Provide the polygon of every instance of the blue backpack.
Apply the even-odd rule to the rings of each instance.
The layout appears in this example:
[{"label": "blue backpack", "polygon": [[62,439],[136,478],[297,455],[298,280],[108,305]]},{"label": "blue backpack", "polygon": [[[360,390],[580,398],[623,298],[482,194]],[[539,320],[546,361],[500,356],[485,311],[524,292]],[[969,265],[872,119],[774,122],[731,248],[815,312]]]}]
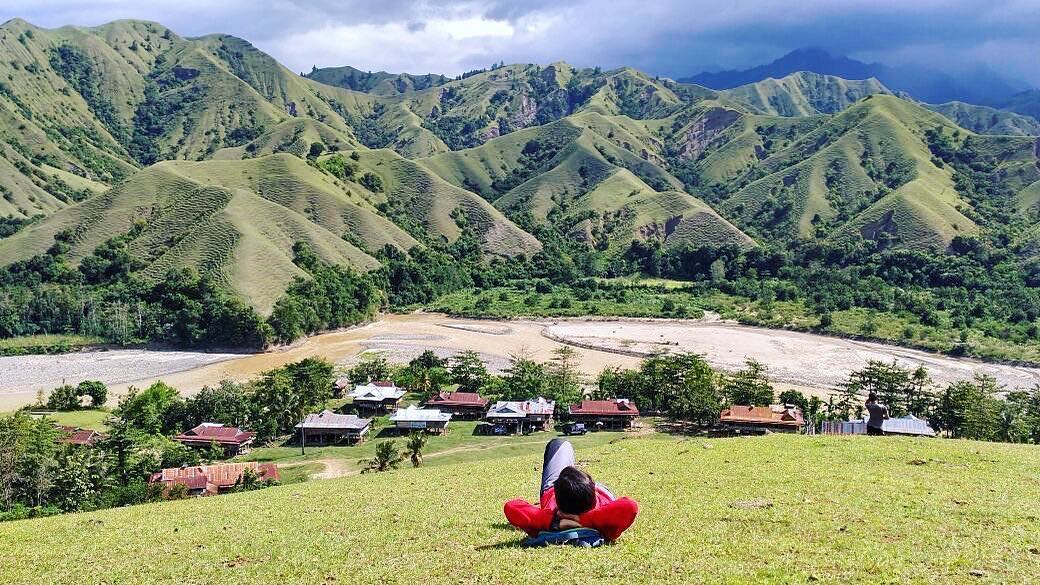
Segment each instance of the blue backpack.
[{"label": "blue backpack", "polygon": [[542,531],[537,536],[527,538],[520,545],[524,547],[542,547],[550,545],[568,545],[587,548],[597,547],[604,544],[605,540],[597,530],[585,528],[578,528],[554,532]]}]

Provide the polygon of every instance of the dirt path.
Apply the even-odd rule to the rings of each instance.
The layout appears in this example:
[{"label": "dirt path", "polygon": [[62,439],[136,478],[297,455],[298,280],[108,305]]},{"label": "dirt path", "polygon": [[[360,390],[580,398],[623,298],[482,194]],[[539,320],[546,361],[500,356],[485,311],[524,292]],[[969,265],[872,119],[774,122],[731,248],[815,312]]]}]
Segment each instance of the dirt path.
[{"label": "dirt path", "polygon": [[360,470],[352,467],[344,459],[328,458],[320,459],[281,464],[277,465],[281,469],[285,469],[315,463],[323,465],[323,470],[319,472],[310,475],[310,479],[330,479],[351,476],[360,474]]}]

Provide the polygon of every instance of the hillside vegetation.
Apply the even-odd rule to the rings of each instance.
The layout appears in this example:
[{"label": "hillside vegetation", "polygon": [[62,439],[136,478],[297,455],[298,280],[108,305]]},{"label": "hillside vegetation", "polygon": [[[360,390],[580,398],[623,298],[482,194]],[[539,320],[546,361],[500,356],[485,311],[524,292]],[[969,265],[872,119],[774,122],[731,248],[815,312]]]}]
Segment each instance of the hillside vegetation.
[{"label": "hillside vegetation", "polygon": [[[562,573],[579,582],[912,582],[1013,582],[1030,580],[1038,568],[1036,549],[1040,534],[1031,511],[1039,493],[1035,480],[1040,462],[1033,447],[959,441],[780,436],[746,439],[711,440],[656,437],[619,439],[579,451],[581,462],[593,476],[641,503],[640,517],[615,545],[592,550],[552,548],[535,551],[517,548],[522,535],[504,523],[500,503],[512,497],[533,498],[540,455],[482,461],[477,454],[468,462],[294,485],[214,498],[172,502],[3,524],[0,533],[7,544],[4,579],[22,583],[83,582],[341,582],[350,580],[508,583],[558,579]],[[90,538],[69,538],[88,530]]]},{"label": "hillside vegetation", "polygon": [[[568,287],[584,277],[666,276],[765,304],[755,322],[813,328],[794,313],[812,313],[825,330],[828,312],[856,310],[926,314],[922,326],[939,328],[942,340],[983,336],[1021,344],[1037,337],[1039,150],[1028,117],[966,105],[927,106],[892,94],[877,79],[852,80],[805,71],[720,91],[649,75],[633,69],[578,68],[565,63],[495,65],[456,77],[363,72],[346,66],[298,76],[245,40],[220,34],[184,39],[156,22],[120,21],[93,28],[43,29],[17,19],[0,25],[0,275],[8,300],[0,321],[2,335],[73,334],[95,336],[109,328],[77,325],[84,296],[104,304],[145,302],[115,285],[153,286],[172,270],[187,268],[223,295],[266,318],[297,281],[308,283],[314,275],[297,264],[297,247],[304,244],[320,263],[371,273],[388,306],[421,305],[449,293],[506,286],[526,289],[537,278]],[[771,300],[797,304],[775,320]],[[821,291],[819,270],[831,276]],[[1014,308],[994,300],[1016,298]]]}]

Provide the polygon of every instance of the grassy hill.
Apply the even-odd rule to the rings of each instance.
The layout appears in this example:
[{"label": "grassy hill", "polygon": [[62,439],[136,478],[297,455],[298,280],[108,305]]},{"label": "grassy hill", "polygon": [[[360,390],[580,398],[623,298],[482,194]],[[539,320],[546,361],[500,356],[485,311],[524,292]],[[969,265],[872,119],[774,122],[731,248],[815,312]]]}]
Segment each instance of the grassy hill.
[{"label": "grassy hill", "polygon": [[405,73],[395,74],[382,71],[376,72],[367,72],[348,66],[339,67],[315,68],[309,73],[305,77],[324,84],[351,90],[387,96],[420,91],[448,83],[449,78],[437,74],[415,75]]},{"label": "grassy hill", "polygon": [[473,189],[494,202],[495,206],[515,218],[527,218],[537,224],[552,223],[593,247],[604,249],[615,243],[626,245],[633,239],[659,238],[669,245],[733,242],[749,246],[753,241],[701,201],[683,192],[681,182],[648,159],[651,152],[659,151],[658,139],[644,129],[632,128],[614,117],[592,112],[586,112],[551,124],[523,130],[493,139],[481,146],[424,159],[422,163],[455,184]]},{"label": "grassy hill", "polygon": [[779,79],[769,78],[750,84],[719,92],[721,96],[740,104],[756,114],[780,116],[805,116],[838,113],[867,95],[892,93],[876,79],[852,80],[809,72],[797,72]]},{"label": "grassy hill", "polygon": [[565,548],[526,550],[516,546],[522,536],[505,523],[500,504],[509,497],[533,498],[540,455],[482,460],[480,453],[456,464],[300,484],[214,498],[172,502],[2,524],[0,534],[6,544],[4,580],[21,583],[86,582],[137,582],[174,583],[402,581],[511,583],[565,579],[576,582],[910,582],[1025,582],[1037,574],[1040,531],[1034,515],[1040,459],[1034,447],[960,441],[778,436],[723,440],[657,436],[623,439],[578,451],[583,466],[618,493],[633,496],[642,506],[637,522],[615,545],[592,550]]},{"label": "grassy hill", "polygon": [[295,277],[306,274],[292,263],[292,245],[305,240],[326,262],[349,265],[365,271],[378,265],[375,260],[346,240],[362,243],[366,249],[377,250],[387,243],[406,250],[417,241],[378,213],[361,194],[362,187],[347,186],[307,165],[304,161],[285,153],[246,161],[166,162],[147,168],[112,190],[64,210],[0,242],[0,263],[25,259],[48,248],[59,231],[73,230],[70,257],[75,261],[93,253],[104,241],[135,231],[128,250],[143,262],[142,275],[156,279],[172,268],[191,267],[216,276],[262,313],[267,312]]},{"label": "grassy hill", "polygon": [[1040,121],[1032,117],[989,107],[954,101],[942,104],[932,105],[926,105],[926,107],[945,116],[958,125],[973,132],[983,134],[1025,136],[1040,136]]},{"label": "grassy hill", "polygon": [[[949,170],[937,168],[923,136],[926,128],[952,126],[946,119],[895,96],[872,95],[833,117],[794,120],[784,125],[774,123],[775,119],[733,114],[722,128],[704,144],[693,167],[701,183],[712,181],[724,213],[738,218],[737,225],[762,238],[815,237],[886,239],[891,245],[944,249],[955,235],[975,233],[977,225],[959,210],[968,206],[958,196]],[[718,120],[726,117],[710,109],[701,116],[715,115]]]}]

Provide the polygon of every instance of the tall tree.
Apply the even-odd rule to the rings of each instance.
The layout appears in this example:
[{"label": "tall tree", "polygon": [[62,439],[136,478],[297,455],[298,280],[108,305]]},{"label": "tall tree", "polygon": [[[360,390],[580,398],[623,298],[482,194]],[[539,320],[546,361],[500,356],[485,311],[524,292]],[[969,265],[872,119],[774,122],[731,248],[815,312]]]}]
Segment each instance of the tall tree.
[{"label": "tall tree", "polygon": [[731,404],[763,406],[772,404],[775,400],[774,390],[768,379],[765,366],[753,358],[746,358],[745,363],[746,367],[734,374],[723,377],[723,394]]}]

